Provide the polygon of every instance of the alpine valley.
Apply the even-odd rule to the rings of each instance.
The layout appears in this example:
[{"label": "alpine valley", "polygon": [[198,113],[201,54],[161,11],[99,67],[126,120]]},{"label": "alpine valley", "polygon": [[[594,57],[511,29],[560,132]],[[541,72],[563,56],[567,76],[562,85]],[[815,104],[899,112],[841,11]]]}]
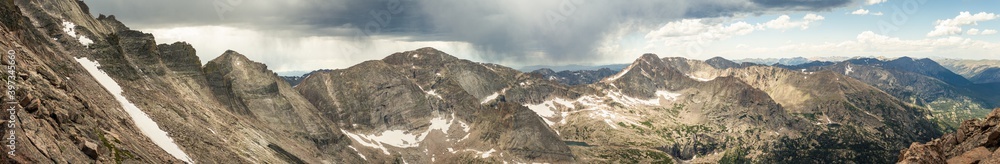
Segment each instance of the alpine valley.
[{"label": "alpine valley", "polygon": [[[978,61],[908,58],[848,58],[841,60],[773,59],[779,64],[739,63],[722,58],[695,60],[664,54],[645,54],[620,69],[570,70],[557,72],[544,68],[526,73],[506,66],[460,59],[431,47],[389,54],[380,60],[365,61],[344,69],[318,70],[301,76],[283,77],[236,51],[227,51],[203,65],[192,45],[184,42],[156,43],[153,35],[131,29],[113,16],[92,17],[86,4],[76,0],[5,0],[1,2],[0,49],[16,51],[16,62],[4,59],[3,67],[16,66],[15,73],[4,71],[5,82],[16,84],[16,97],[3,96],[3,100],[16,100],[17,113],[14,128],[3,126],[4,138],[16,136],[16,153],[3,161],[9,163],[813,163],[976,162],[1000,159],[998,148],[997,111],[991,110],[1000,106],[1000,64]],[[984,121],[963,121],[985,117]]]}]

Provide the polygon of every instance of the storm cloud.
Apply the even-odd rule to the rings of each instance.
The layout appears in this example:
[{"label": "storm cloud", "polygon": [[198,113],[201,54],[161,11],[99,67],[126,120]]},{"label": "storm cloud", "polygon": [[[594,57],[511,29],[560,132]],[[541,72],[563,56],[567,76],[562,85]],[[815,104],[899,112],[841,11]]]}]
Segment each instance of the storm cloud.
[{"label": "storm cloud", "polygon": [[541,58],[556,61],[579,62],[602,57],[597,48],[600,43],[623,28],[651,29],[677,19],[724,17],[742,14],[762,14],[807,11],[826,11],[834,8],[864,4],[862,0],[638,0],[631,1],[603,0],[555,0],[547,1],[525,0],[487,1],[451,0],[304,0],[269,1],[241,0],[185,0],[165,1],[143,0],[103,0],[99,1],[87,1],[93,13],[113,14],[131,26],[138,28],[152,28],[198,26],[227,26],[295,36],[325,36],[355,38],[359,42],[371,37],[389,37],[412,41],[449,41],[470,43],[479,53],[475,55],[488,62],[533,60]]}]

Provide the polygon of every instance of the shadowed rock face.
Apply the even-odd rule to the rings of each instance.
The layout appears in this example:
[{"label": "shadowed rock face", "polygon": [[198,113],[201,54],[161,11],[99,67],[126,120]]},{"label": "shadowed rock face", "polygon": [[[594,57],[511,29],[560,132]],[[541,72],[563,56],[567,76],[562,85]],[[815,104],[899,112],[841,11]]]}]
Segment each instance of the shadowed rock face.
[{"label": "shadowed rock face", "polygon": [[1000,83],[1000,68],[989,68],[974,76],[969,79],[976,83]]},{"label": "shadowed rock face", "polygon": [[903,150],[899,156],[898,163],[1000,163],[1000,130],[1000,109],[996,109],[983,119],[976,119],[964,121],[955,133],[947,134],[942,137],[926,143],[914,143],[907,149]]}]

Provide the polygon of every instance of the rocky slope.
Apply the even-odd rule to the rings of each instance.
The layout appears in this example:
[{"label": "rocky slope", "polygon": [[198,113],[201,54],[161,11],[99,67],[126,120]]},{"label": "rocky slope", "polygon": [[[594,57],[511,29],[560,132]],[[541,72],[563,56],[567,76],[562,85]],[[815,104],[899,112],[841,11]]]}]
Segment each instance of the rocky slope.
[{"label": "rocky slope", "polygon": [[992,85],[982,84],[975,84],[961,76],[954,73],[934,61],[927,59],[917,59],[906,57],[893,59],[858,58],[836,63],[830,62],[817,62],[796,66],[781,66],[789,69],[807,72],[824,71],[830,71],[849,76],[880,89],[901,100],[932,110],[935,120],[949,129],[957,127],[961,120],[980,117],[989,112],[989,108],[995,107],[1000,100],[996,96],[996,91]]},{"label": "rocky slope", "polygon": [[[23,89],[22,93],[32,114],[20,115],[22,138],[17,157],[7,162],[22,163],[176,163],[182,162],[229,163],[265,162],[278,163],[321,163],[325,161],[349,162],[363,160],[352,153],[344,153],[344,136],[335,131],[324,134],[322,126],[298,130],[278,125],[297,126],[328,125],[322,122],[301,123],[296,120],[308,121],[317,120],[307,115],[318,111],[304,112],[315,109],[294,96],[295,92],[270,72],[256,67],[231,66],[224,70],[203,68],[192,47],[184,43],[164,44],[157,45],[151,35],[131,30],[110,16],[90,17],[83,2],[69,0],[59,1],[20,1],[4,1],[3,12],[24,17],[8,16],[15,24],[4,24],[3,49],[18,51],[18,73],[23,75],[15,83]],[[234,87],[238,90],[230,92],[214,92]],[[215,78],[212,83],[226,83],[222,85],[209,85],[209,77]],[[321,148],[316,145],[334,145]]]},{"label": "rocky slope", "polygon": [[[932,59],[939,63],[943,66],[950,70],[967,78],[971,79],[977,75],[979,75],[988,69],[995,68],[1000,68],[1000,60],[967,60],[957,59],[937,58]],[[987,82],[982,82],[974,80],[972,82],[981,83],[989,83]]]},{"label": "rocky slope", "polygon": [[[931,121],[921,118],[926,114],[924,109],[908,105],[877,89],[855,79],[828,71],[816,72],[794,71],[772,66],[745,66],[741,68],[732,67],[721,70],[696,61],[673,58],[663,58],[673,67],[680,68],[692,78],[701,80],[728,77],[736,78],[765,93],[795,119],[802,122],[812,122],[813,126],[805,126],[797,129],[802,136],[797,136],[777,139],[782,141],[768,149],[777,157],[794,154],[805,159],[816,159],[821,162],[825,157],[830,160],[851,158],[857,161],[866,161],[889,162],[885,155],[905,147],[906,141],[922,141],[941,134]],[[800,157],[795,159],[771,160],[785,162],[811,162]],[[854,138],[865,138],[848,140],[839,139],[831,140],[832,136],[850,136]],[[809,150],[795,147],[819,143],[819,146],[812,146]]]},{"label": "rocky slope", "polygon": [[926,143],[913,143],[909,148],[902,151],[899,157],[899,163],[959,163],[963,164],[972,163],[1000,163],[1000,130],[1000,109],[996,109],[983,119],[975,119],[964,121],[955,133],[948,134],[942,137]]},{"label": "rocky slope", "polygon": [[996,68],[991,68],[983,70],[983,71],[976,75],[968,79],[976,83],[1000,83],[1000,67],[994,67]]},{"label": "rocky slope", "polygon": [[[383,161],[400,156],[404,161],[425,163],[439,161],[466,161],[461,163],[478,161],[545,162],[569,162],[575,160],[566,145],[538,116],[523,106],[504,102],[504,97],[500,96],[511,87],[516,76],[524,74],[512,69],[496,65],[476,63],[459,59],[431,48],[423,48],[418,50],[397,53],[380,60],[369,61],[344,69],[313,73],[295,88],[307,99],[317,105],[327,119],[336,121],[355,143],[351,147],[369,160]],[[403,144],[392,137],[402,137]]]}]

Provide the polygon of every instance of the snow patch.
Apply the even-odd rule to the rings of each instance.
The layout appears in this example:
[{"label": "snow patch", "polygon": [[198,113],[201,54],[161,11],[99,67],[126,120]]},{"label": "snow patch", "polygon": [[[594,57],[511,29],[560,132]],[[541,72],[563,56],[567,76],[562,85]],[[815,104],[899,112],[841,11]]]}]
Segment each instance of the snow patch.
[{"label": "snow patch", "polygon": [[86,46],[88,46],[94,43],[93,41],[85,36],[80,36],[78,40],[80,43]]},{"label": "snow patch", "polygon": [[464,140],[468,138],[469,137],[471,133],[470,134],[471,127],[464,122],[460,121],[458,121],[459,124],[462,129],[466,134],[464,137],[458,140],[459,142]]},{"label": "snow patch", "polygon": [[168,136],[168,133],[159,128],[157,123],[154,121],[145,113],[123,96],[123,90],[120,85],[104,72],[99,69],[100,64],[85,58],[76,58],[76,61],[82,65],[97,81],[100,84],[109,92],[110,92],[132,119],[134,124],[139,128],[142,133],[153,141],[156,145],[176,158],[184,161],[188,163],[193,163],[193,160],[174,142],[172,138]]},{"label": "snow patch", "polygon": [[442,96],[441,96],[435,92],[437,91],[435,90],[429,90],[431,91],[426,91],[426,95],[427,94],[431,96],[434,96],[438,98],[443,100]]},{"label": "snow patch", "polygon": [[93,43],[93,41],[85,36],[79,36],[75,30],[75,24],[71,22],[63,20],[62,26],[64,27],[61,29],[72,37],[77,39],[80,43],[86,46],[88,46]]},{"label": "snow patch", "polygon": [[481,157],[482,158],[488,158],[494,153],[497,151],[495,149],[491,149],[487,151],[480,151],[473,149],[455,150],[452,148],[447,148],[450,153],[454,154],[460,152],[471,152],[475,153]]},{"label": "snow patch", "polygon": [[538,104],[534,104],[524,105],[526,106],[540,116],[545,117],[551,117],[555,116],[556,112],[553,110],[557,107],[554,105],[552,100],[551,100]]},{"label": "snow patch", "polygon": [[508,89],[506,88],[500,91],[496,92],[491,95],[487,96],[484,100],[482,100],[481,104],[485,104],[497,98],[500,94],[505,93],[505,91]]},{"label": "snow patch", "polygon": [[74,38],[77,38],[77,34],[75,30],[75,26],[77,26],[73,23],[65,20],[63,20],[62,24],[63,26],[62,30],[69,35]]},{"label": "snow patch", "polygon": [[677,100],[677,98],[682,94],[676,93],[675,93],[667,91],[660,90],[654,93],[660,98],[664,98],[670,100]]},{"label": "snow patch", "polygon": [[848,64],[846,67],[845,73],[843,74],[848,75],[852,72],[853,72],[853,68]]},{"label": "snow patch", "polygon": [[384,145],[387,145],[402,148],[418,147],[421,143],[431,131],[438,130],[446,134],[447,134],[455,118],[454,114],[453,112],[450,119],[446,119],[445,117],[439,116],[431,119],[430,124],[427,130],[421,133],[413,134],[407,132],[403,130],[390,130],[384,131],[378,134],[367,135],[361,134],[356,134],[341,130],[344,134],[363,145],[364,146],[381,149],[386,155],[390,154]]},{"label": "snow patch", "polygon": [[355,147],[351,146],[347,146],[352,149],[356,152],[357,152],[357,153],[362,159],[367,161],[367,160],[366,156],[365,156],[358,151]]},{"label": "snow patch", "polygon": [[481,154],[481,158],[488,158],[490,157],[492,153],[496,152],[496,150],[495,149],[491,149],[488,151],[484,152]]},{"label": "snow patch", "polygon": [[560,105],[567,108],[577,108],[571,101],[560,98],[554,98],[554,99],[543,102],[539,104],[525,104],[525,106],[532,110],[537,114],[542,117],[543,121],[544,121],[550,126],[555,125],[555,122],[548,120],[554,118],[557,114],[561,115],[563,119],[559,122],[565,123],[565,116],[568,114],[564,112],[557,112],[558,110],[556,104]]},{"label": "snow patch", "polygon": [[627,106],[635,106],[639,105],[654,106],[659,106],[660,104],[659,100],[662,98],[669,100],[676,100],[680,94],[674,93],[667,91],[660,90],[655,92],[656,96],[655,98],[645,100],[643,99],[635,98],[625,95],[619,91],[606,91],[607,96],[613,100]]},{"label": "snow patch", "polygon": [[389,155],[391,154],[388,151],[381,143],[369,138],[366,136],[356,134],[348,132],[342,129],[341,128],[341,132],[346,135],[353,140],[357,142],[363,146],[374,148],[382,150],[384,154]]},{"label": "snow patch", "polygon": [[715,79],[716,78],[712,78],[710,79],[697,77],[689,74],[685,74],[690,78],[698,81],[705,82],[710,81]]}]

